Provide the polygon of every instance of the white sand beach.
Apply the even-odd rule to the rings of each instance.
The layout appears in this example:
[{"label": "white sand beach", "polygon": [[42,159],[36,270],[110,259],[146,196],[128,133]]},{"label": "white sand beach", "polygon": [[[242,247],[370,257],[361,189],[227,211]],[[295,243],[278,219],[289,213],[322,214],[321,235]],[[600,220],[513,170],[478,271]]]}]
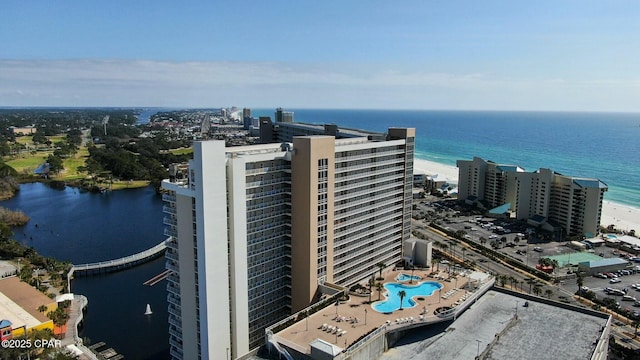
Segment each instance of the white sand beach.
[{"label": "white sand beach", "polygon": [[[615,225],[616,229],[623,231],[635,230],[636,232],[640,232],[640,208],[632,207],[605,200],[603,203],[603,207],[601,221],[601,225],[605,227],[611,224]],[[450,184],[458,184],[458,171],[457,167],[442,164],[430,161],[414,158],[414,169],[422,171],[428,175],[433,175],[438,174],[444,176]]]}]

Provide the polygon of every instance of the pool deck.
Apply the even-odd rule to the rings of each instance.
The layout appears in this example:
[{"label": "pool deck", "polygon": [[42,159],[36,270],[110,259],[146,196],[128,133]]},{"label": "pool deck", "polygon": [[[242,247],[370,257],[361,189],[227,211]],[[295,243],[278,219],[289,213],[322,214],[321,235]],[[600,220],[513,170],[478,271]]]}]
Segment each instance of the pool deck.
[{"label": "pool deck", "polygon": [[[409,318],[413,317],[413,320],[405,320],[404,324],[413,324],[421,322],[422,317],[434,318],[434,309],[445,306],[452,307],[465,298],[469,292],[463,289],[468,284],[468,277],[459,275],[456,279],[448,280],[447,266],[440,266],[440,270],[436,277],[430,277],[431,269],[416,270],[412,273],[421,277],[420,281],[435,281],[444,286],[430,296],[418,296],[412,298],[417,304],[413,307],[394,311],[390,314],[377,312],[367,302],[369,297],[350,296],[350,300],[337,306],[332,305],[325,308],[281,331],[275,335],[278,342],[303,353],[310,353],[310,343],[317,339],[321,339],[343,349],[348,347],[367,333],[385,324],[396,324],[397,319]],[[411,270],[384,271],[382,283],[397,282],[396,277],[402,273],[410,275]],[[325,326],[340,328],[340,334],[321,329]],[[378,293],[374,288],[371,298],[372,302],[378,301]],[[384,289],[380,295],[380,300],[385,300]],[[417,297],[423,297],[425,300],[417,300]],[[452,295],[443,298],[447,293]],[[408,281],[401,283],[410,285]]]}]

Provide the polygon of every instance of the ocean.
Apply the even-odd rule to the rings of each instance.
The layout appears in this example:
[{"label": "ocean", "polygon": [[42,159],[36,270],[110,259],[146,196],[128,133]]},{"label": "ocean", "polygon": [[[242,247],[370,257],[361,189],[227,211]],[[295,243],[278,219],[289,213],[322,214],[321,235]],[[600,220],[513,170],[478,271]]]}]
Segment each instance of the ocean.
[{"label": "ocean", "polygon": [[[334,123],[342,127],[358,128],[384,132],[389,127],[416,127],[416,157],[455,167],[457,159],[471,159],[476,156],[499,163],[519,165],[527,171],[534,171],[540,168],[548,168],[567,176],[598,178],[609,186],[604,200],[640,208],[640,113],[527,112],[487,111],[354,110],[304,109],[284,109],[294,112],[294,121],[314,123]],[[252,109],[252,116],[270,116],[273,120],[275,109]]]}]

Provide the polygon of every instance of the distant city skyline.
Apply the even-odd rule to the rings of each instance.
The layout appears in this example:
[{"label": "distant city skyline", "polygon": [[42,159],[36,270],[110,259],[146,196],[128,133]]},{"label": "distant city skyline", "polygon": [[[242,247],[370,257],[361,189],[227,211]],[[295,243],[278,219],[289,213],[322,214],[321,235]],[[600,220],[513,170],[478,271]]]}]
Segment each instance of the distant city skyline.
[{"label": "distant city skyline", "polygon": [[44,1],[25,2],[10,0],[0,5],[2,16],[0,23],[0,106],[122,106],[195,107],[235,106],[243,107],[411,109],[640,112],[640,4],[636,1],[569,1],[536,3],[496,1],[481,2],[463,1],[454,3],[414,0],[397,3],[355,0],[345,3],[334,1],[302,4],[278,1],[156,3],[151,1],[80,3],[63,0],[53,5]]}]

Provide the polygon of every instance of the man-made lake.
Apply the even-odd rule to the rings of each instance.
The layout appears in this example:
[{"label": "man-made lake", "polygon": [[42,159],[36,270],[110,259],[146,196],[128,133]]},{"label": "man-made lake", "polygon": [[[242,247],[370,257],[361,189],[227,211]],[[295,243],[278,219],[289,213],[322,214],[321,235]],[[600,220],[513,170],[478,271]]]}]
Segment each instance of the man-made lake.
[{"label": "man-made lake", "polygon": [[[28,224],[14,230],[14,238],[27,246],[32,246],[41,254],[77,264],[108,260],[133,254],[152,247],[164,239],[162,220],[162,200],[151,188],[114,191],[102,194],[84,193],[75,188],[54,189],[42,183],[21,184],[21,190],[14,198],[0,202],[0,206],[22,211],[31,218]],[[168,333],[165,282],[161,282],[152,287],[146,286],[143,282],[164,270],[164,258],[159,259],[124,271],[97,276],[75,278],[71,285],[72,292],[84,295],[90,300],[82,337],[88,337],[92,343],[103,341],[129,359],[168,359]],[[153,315],[144,315],[146,304],[150,304]]]}]

